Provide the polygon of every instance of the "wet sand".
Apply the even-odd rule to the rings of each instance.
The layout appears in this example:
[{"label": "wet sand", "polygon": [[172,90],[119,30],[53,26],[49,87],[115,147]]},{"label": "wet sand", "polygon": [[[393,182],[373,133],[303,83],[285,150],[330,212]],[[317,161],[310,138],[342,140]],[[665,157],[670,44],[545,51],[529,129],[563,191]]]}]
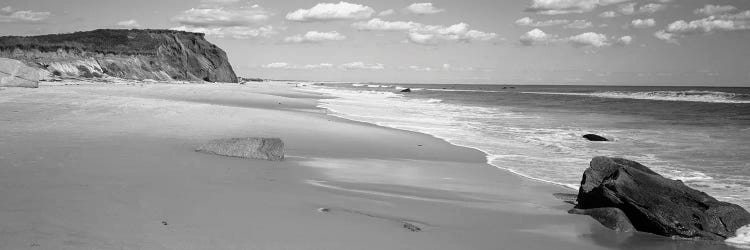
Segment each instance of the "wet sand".
[{"label": "wet sand", "polygon": [[[566,214],[570,205],[553,198],[552,193],[572,191],[565,188],[525,179],[486,164],[482,152],[456,146],[427,135],[385,128],[334,117],[315,107],[318,99],[327,97],[313,94],[289,84],[265,83],[244,85],[228,84],[134,84],[44,85],[37,89],[0,89],[0,249],[637,249],[729,249],[721,243],[673,240],[646,234],[618,235],[587,217]],[[286,161],[272,162],[218,156],[194,152],[199,145],[215,138],[252,137],[282,137],[287,147]]]}]

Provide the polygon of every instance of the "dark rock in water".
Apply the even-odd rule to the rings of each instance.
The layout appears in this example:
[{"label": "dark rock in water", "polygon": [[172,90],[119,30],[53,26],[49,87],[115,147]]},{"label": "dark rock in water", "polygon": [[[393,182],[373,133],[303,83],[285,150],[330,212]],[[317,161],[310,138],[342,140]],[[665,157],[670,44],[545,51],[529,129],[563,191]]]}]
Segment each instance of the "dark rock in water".
[{"label": "dark rock in water", "polygon": [[274,161],[279,161],[284,159],[284,143],[278,138],[235,138],[231,139],[225,139],[215,140],[207,143],[198,148],[197,151],[210,153],[219,155],[246,158],[255,159],[260,159]]},{"label": "dark rock in water", "polygon": [[409,88],[407,88],[402,90],[399,92],[407,93],[411,92],[411,89]]},{"label": "dark rock in water", "polygon": [[[584,173],[577,199],[577,209],[607,208],[618,208],[626,215],[636,230],[671,237],[694,238],[710,240],[722,240],[734,236],[738,229],[750,223],[750,213],[738,205],[719,201],[703,192],[687,187],[683,182],[666,178],[637,162],[619,158],[597,157],[591,161],[590,166]],[[607,221],[618,221],[618,218],[612,218]],[[608,213],[600,213],[601,217]]]},{"label": "dark rock in water", "polygon": [[608,141],[610,140],[606,138],[595,134],[585,134],[587,135],[583,135],[583,139],[584,138],[590,141]]},{"label": "dark rock in water", "polygon": [[554,193],[553,195],[554,197],[567,203],[569,203],[575,205],[577,204],[577,194],[559,193]]},{"label": "dark rock in water", "polygon": [[575,214],[588,215],[596,220],[606,227],[619,232],[632,232],[636,231],[634,227],[626,215],[623,211],[617,208],[613,207],[606,207],[602,208],[582,209],[571,209],[568,213]]},{"label": "dark rock in water", "polygon": [[170,30],[140,30],[136,29],[126,30],[101,29],[92,31],[24,37],[14,36],[0,37],[0,56],[23,61],[55,76],[97,78],[105,75],[128,79],[143,80],[147,79],[164,81],[175,80],[219,82],[239,82],[223,50],[205,39],[204,34]]}]

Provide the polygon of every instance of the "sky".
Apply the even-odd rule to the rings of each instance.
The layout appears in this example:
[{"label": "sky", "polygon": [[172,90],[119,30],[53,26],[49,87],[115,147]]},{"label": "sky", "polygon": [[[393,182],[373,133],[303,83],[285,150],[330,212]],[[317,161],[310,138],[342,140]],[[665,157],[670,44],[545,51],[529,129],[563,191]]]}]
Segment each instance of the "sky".
[{"label": "sky", "polygon": [[750,0],[440,0],[425,1],[385,0],[350,0],[342,1],[306,0],[0,0],[0,35],[34,35],[109,28],[171,29],[207,33],[207,39],[224,49],[239,76],[295,80],[417,83],[657,85],[750,86]]}]

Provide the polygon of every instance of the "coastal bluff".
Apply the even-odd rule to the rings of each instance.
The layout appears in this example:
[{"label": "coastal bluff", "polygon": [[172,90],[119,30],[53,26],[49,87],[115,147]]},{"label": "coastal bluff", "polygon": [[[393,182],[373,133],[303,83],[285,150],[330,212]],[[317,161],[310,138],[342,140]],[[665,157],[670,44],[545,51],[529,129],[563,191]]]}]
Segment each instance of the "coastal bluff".
[{"label": "coastal bluff", "polygon": [[220,48],[206,40],[204,34],[172,30],[106,29],[70,33],[33,36],[10,36],[0,37],[0,57],[17,60],[40,70],[41,74],[56,77],[100,78],[106,75],[124,79],[169,81],[173,80],[188,81],[229,82],[236,83],[238,80],[225,52]]}]

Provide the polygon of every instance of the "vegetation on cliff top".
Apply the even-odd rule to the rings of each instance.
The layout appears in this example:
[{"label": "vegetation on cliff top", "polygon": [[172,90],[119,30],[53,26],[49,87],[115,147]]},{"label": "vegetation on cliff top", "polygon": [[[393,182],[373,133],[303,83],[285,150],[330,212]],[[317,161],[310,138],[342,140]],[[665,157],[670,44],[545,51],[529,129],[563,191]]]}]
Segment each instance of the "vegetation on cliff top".
[{"label": "vegetation on cliff top", "polygon": [[159,45],[166,41],[162,39],[172,35],[191,40],[204,39],[204,34],[170,30],[108,29],[98,29],[98,30],[69,33],[34,36],[10,36],[0,37],[0,49],[5,51],[17,49],[26,50],[38,50],[42,52],[53,52],[62,49],[67,51],[72,50],[76,50],[106,54],[108,53],[133,55],[134,54],[145,54],[150,55],[155,54]]}]

